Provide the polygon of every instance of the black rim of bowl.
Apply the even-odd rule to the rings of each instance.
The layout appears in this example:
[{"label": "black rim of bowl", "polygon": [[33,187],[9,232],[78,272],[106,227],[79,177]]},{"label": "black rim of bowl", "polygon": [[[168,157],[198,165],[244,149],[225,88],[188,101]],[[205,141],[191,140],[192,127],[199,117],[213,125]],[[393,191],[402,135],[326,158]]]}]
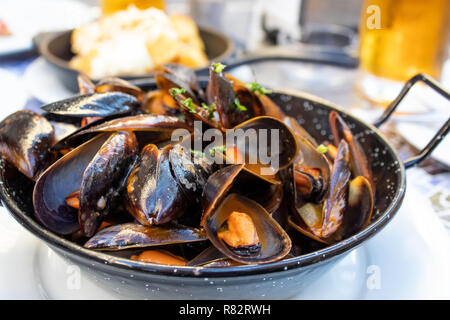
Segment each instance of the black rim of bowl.
[{"label": "black rim of bowl", "polygon": [[65,239],[46,229],[35,220],[23,213],[9,194],[8,194],[4,180],[4,170],[0,170],[0,195],[3,203],[17,221],[32,233],[50,245],[83,259],[87,259],[91,263],[96,262],[102,265],[106,264],[110,266],[136,273],[142,272],[153,275],[157,274],[176,277],[237,277],[251,275],[261,275],[303,267],[328,260],[354,248],[381,230],[397,212],[403,200],[406,187],[405,169],[396,151],[377,128],[354,117],[340,107],[322,99],[305,93],[286,91],[276,91],[276,93],[310,100],[322,104],[331,110],[335,110],[373,131],[376,136],[388,149],[393,156],[399,171],[400,183],[387,209],[373,222],[366,228],[353,236],[337,243],[316,251],[303,255],[267,264],[217,268],[209,268],[194,266],[169,266],[157,264],[140,262],[130,259],[113,256],[108,253],[85,248],[75,243]]}]

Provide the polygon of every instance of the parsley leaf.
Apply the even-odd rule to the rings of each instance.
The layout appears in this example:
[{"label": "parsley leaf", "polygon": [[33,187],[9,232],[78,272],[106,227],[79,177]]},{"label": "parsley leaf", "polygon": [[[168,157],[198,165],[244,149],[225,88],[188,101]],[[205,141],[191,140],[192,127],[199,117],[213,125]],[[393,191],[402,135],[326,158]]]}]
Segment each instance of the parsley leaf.
[{"label": "parsley leaf", "polygon": [[259,84],[256,82],[252,82],[248,84],[247,83],[246,87],[254,92],[259,92],[261,94],[271,94],[272,92],[272,90],[269,90],[264,88]]},{"label": "parsley leaf", "polygon": [[247,111],[247,108],[245,106],[241,105],[239,100],[240,99],[236,98],[235,97],[234,104],[236,108],[237,109],[243,111]]},{"label": "parsley leaf", "polygon": [[328,147],[322,144],[321,144],[317,147],[317,151],[323,154],[327,153],[328,149]]},{"label": "parsley leaf", "polygon": [[171,88],[169,91],[172,96],[175,97],[180,94],[182,94],[186,92],[186,89],[184,88]]},{"label": "parsley leaf", "polygon": [[221,73],[225,68],[227,66],[219,62],[217,63],[213,63],[212,65],[214,72],[219,73]]},{"label": "parsley leaf", "polygon": [[186,99],[181,101],[182,104],[188,108],[190,113],[196,113],[196,110],[194,104],[193,106],[192,98],[188,98]]},{"label": "parsley leaf", "polygon": [[215,146],[209,150],[210,155],[213,157],[215,156],[215,152],[218,151],[223,152],[221,153],[225,153],[226,149],[226,146],[225,145],[221,145],[219,146]]},{"label": "parsley leaf", "polygon": [[211,119],[214,117],[214,112],[216,105],[214,101],[209,107],[206,103],[203,103],[201,104],[202,108],[208,111],[208,118]]},{"label": "parsley leaf", "polygon": [[191,149],[190,151],[193,155],[197,155],[200,156],[205,157],[205,153],[200,151]]}]

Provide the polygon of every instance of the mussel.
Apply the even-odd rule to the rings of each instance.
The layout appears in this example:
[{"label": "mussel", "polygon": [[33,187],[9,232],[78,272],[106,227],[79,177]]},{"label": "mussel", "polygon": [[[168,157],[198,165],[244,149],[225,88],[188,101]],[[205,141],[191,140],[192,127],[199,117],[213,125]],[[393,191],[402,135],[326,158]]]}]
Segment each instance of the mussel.
[{"label": "mussel", "polygon": [[[203,192],[203,211],[201,223],[213,245],[227,257],[242,263],[265,263],[281,259],[290,252],[291,244],[290,238],[283,229],[270,215],[264,208],[256,202],[240,194],[230,193],[240,174],[245,173],[242,165],[231,165],[217,171],[209,177]],[[250,189],[252,185],[246,185]]]},{"label": "mussel", "polygon": [[[49,229],[58,234],[70,234],[81,228],[86,236],[92,236],[102,219],[108,213],[111,198],[115,196],[123,185],[123,181],[137,151],[137,143],[135,135],[131,132],[117,132],[110,134],[105,133],[94,138],[76,148],[51,165],[39,178],[36,182],[33,194],[33,201],[36,218]],[[79,208],[70,207],[65,200],[79,190]]]},{"label": "mussel", "polygon": [[157,225],[166,223],[172,221],[188,211],[196,204],[196,200],[201,193],[202,188],[206,181],[205,174],[211,171],[210,165],[206,162],[199,163],[191,161],[191,157],[183,147],[179,144],[173,146],[169,144],[160,150],[155,144],[149,144],[143,148],[139,159],[128,177],[127,184],[127,199],[126,203],[128,211],[143,225]]},{"label": "mussel", "polygon": [[99,232],[85,243],[84,247],[93,249],[114,250],[120,250],[134,248],[145,248],[150,247],[184,243],[188,243],[207,240],[206,234],[202,230],[179,225],[149,226],[145,226],[141,224],[133,222],[111,226],[104,229]]},{"label": "mussel", "polygon": [[[327,192],[321,198],[311,197],[312,193],[306,187],[309,182],[298,175],[295,166],[293,172],[295,183],[291,184],[291,192],[293,200],[293,214],[289,219],[290,227],[315,240],[325,243],[332,243],[355,234],[369,224],[373,209],[373,203],[372,174],[366,158],[360,146],[343,120],[336,112],[332,111],[330,115],[330,126],[334,135],[335,144],[339,141],[337,151],[331,152],[332,169],[329,175]],[[315,150],[316,160],[305,164],[307,170],[314,169],[314,164],[321,163],[316,159],[320,153],[315,149],[305,147],[305,145],[311,145],[308,140],[303,139],[304,144],[302,149],[311,151]],[[327,158],[322,154],[321,159],[323,163],[328,163]],[[329,148],[335,148],[333,144],[328,143],[325,152]],[[322,179],[328,176],[321,174]]]},{"label": "mussel", "polygon": [[48,104],[40,108],[50,113],[78,117],[104,117],[113,115],[117,115],[129,113],[133,111],[140,106],[139,101],[131,95],[119,92],[107,92],[103,93],[90,93],[73,97]]},{"label": "mussel", "polygon": [[[81,128],[69,135],[65,137],[52,146],[52,150],[63,150],[77,145],[102,132],[127,131],[133,131],[144,141],[140,144],[157,143],[171,139],[173,131],[178,129],[193,130],[185,122],[176,117],[157,115],[142,114],[140,115],[136,115],[123,117],[97,123],[95,122],[87,126]],[[144,133],[141,135],[138,133]]]},{"label": "mussel", "polygon": [[53,154],[49,151],[54,142],[54,128],[46,118],[31,111],[27,110],[22,110],[14,113],[3,120],[0,124],[0,151],[5,159],[12,164],[21,172],[30,179],[34,179],[50,164],[53,159]]}]

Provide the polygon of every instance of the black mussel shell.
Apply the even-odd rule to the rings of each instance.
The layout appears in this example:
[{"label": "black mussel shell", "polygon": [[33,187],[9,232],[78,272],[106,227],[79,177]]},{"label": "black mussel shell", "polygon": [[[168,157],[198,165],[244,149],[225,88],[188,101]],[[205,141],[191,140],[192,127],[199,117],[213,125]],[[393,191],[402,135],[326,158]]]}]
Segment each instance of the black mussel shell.
[{"label": "black mussel shell", "polygon": [[134,96],[119,92],[107,92],[105,93],[94,93],[76,96],[48,104],[41,107],[41,109],[51,113],[70,116],[85,117],[103,117],[118,114],[125,114],[137,109],[140,105],[139,101]]},{"label": "black mussel shell", "polygon": [[[282,122],[272,117],[263,116],[253,118],[238,125],[233,128],[235,135],[241,130],[242,134],[238,135],[241,139],[237,138],[237,145],[240,152],[245,155],[246,169],[266,180],[276,183],[280,183],[278,178],[274,176],[278,171],[287,167],[294,161],[298,153],[298,147],[296,139],[291,130]],[[265,133],[267,138],[263,145],[266,146],[266,150],[259,150],[262,138],[261,133]],[[256,134],[258,142],[250,144],[252,138],[246,139],[253,130]],[[265,162],[260,158],[261,153],[268,157]],[[250,159],[256,155],[256,163],[251,163]],[[276,160],[277,163],[271,163],[272,160]]]},{"label": "black mussel shell", "polygon": [[92,249],[115,250],[134,248],[139,248],[174,244],[187,243],[208,240],[203,230],[179,225],[168,224],[159,226],[146,226],[136,223],[126,223],[108,227],[100,231],[84,244],[84,247]]},{"label": "black mussel shell", "polygon": [[44,172],[41,175],[37,181],[33,193],[33,200],[35,216],[39,222],[52,231],[59,234],[69,234],[79,230],[78,215],[78,211],[66,204],[66,197],[74,191],[79,190],[84,172],[89,163],[109,136],[108,134],[103,134],[87,142],[73,150],[54,163]]},{"label": "black mussel shell", "polygon": [[350,178],[349,159],[350,157],[348,144],[342,139],[338,149],[338,153],[330,177],[330,185],[323,202],[318,204],[306,203],[299,207],[294,203],[294,217],[290,217],[289,223],[294,229],[315,240],[325,243],[331,243],[335,242],[334,233],[339,229],[342,224],[345,210],[347,205],[347,201],[348,183]]},{"label": "black mussel shell", "polygon": [[226,78],[223,73],[216,73],[212,66],[210,69],[210,80],[208,89],[211,94],[212,101],[216,104],[216,109],[218,113],[221,125],[226,129],[232,128],[237,125],[251,118],[251,116],[248,110],[239,110],[236,104],[237,95],[234,90],[233,83]]},{"label": "black mussel shell", "polygon": [[341,226],[336,233],[337,233],[336,240],[339,240],[347,238],[355,234],[365,228],[370,222],[372,216],[374,201],[370,182],[364,176],[359,176],[350,181],[348,190],[348,199],[344,214],[343,221]]},{"label": "black mussel shell", "polygon": [[[247,264],[251,263],[258,264],[267,263],[279,260],[286,256],[289,252],[292,244],[290,238],[280,225],[274,220],[264,208],[254,201],[243,196],[234,193],[228,195],[213,212],[205,217],[204,227],[208,237],[214,246],[226,256],[238,262]],[[251,218],[255,226],[260,242],[254,245],[237,248],[232,248],[218,237],[218,233],[227,220],[232,211],[236,211],[248,214]]]},{"label": "black mussel shell", "polygon": [[375,195],[375,185],[373,181],[373,175],[370,164],[361,145],[354,136],[350,129],[346,123],[340,115],[335,111],[331,111],[329,115],[329,121],[331,130],[333,135],[334,141],[335,146],[339,146],[338,145],[343,138],[348,144],[350,150],[351,156],[351,167],[352,173],[354,177],[361,176],[365,177],[370,183],[372,190]]},{"label": "black mussel shell", "polygon": [[132,131],[136,133],[141,132],[145,132],[145,140],[146,144],[151,143],[156,143],[170,139],[173,131],[179,129],[186,130],[187,133],[193,129],[178,117],[159,115],[142,114],[140,115],[128,116],[100,122],[100,123],[81,128],[57,143],[51,148],[54,150],[60,150],[75,146],[85,141],[93,135],[103,132],[120,131]]},{"label": "black mussel shell", "polygon": [[53,156],[49,150],[54,141],[54,129],[48,120],[44,117],[28,110],[22,110],[14,113],[3,120],[0,124],[0,151],[4,157],[20,171],[30,179],[34,179],[43,170],[49,165],[53,158]]},{"label": "black mussel shell", "polygon": [[80,196],[79,223],[85,235],[89,237],[93,235],[97,229],[103,217],[107,214],[110,209],[110,199],[117,195],[124,185],[126,174],[138,151],[138,147],[136,138],[133,132],[118,132],[111,135],[95,155],[86,168],[84,172],[80,189]]},{"label": "black mussel shell", "polygon": [[203,189],[202,198],[202,204],[203,210],[202,214],[201,225],[204,226],[206,221],[207,216],[211,214],[220,203],[224,197],[230,190],[233,186],[237,178],[243,169],[244,163],[239,165],[230,165],[218,170],[211,175],[208,179],[206,184]]},{"label": "black mussel shell", "polygon": [[127,210],[142,224],[146,225],[163,224],[171,221],[179,217],[187,210],[186,204],[190,203],[190,199],[186,199],[184,193],[172,171],[170,161],[170,155],[171,145],[166,146],[160,151],[157,146],[150,144],[145,147],[142,151],[139,159],[128,177],[127,184]]},{"label": "black mussel shell", "polygon": [[341,226],[345,210],[347,203],[348,185],[351,174],[350,169],[350,154],[348,144],[342,139],[338,148],[338,152],[334,163],[330,178],[330,184],[323,207],[323,226],[322,237],[327,238],[337,230]]}]

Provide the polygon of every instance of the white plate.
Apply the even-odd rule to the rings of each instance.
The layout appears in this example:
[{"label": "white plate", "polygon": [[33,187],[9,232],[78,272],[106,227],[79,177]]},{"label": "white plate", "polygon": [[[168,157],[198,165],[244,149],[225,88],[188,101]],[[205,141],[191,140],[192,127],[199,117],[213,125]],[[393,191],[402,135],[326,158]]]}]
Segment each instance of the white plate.
[{"label": "white plate", "polygon": [[74,95],[71,91],[65,87],[63,83],[58,78],[53,67],[41,57],[31,63],[25,72],[23,79],[28,93],[40,101],[44,104],[67,98]]},{"label": "white plate", "polygon": [[[396,124],[396,128],[398,131],[408,142],[419,150],[425,147],[431,139],[438,131],[439,127],[434,124],[424,124],[405,122],[399,122]],[[432,153],[432,157],[450,166],[450,136],[446,137]],[[443,124],[443,117],[440,122]],[[448,119],[448,115],[444,120]]]},{"label": "white plate", "polygon": [[0,80],[1,96],[0,117],[0,121],[6,117],[10,114],[18,110],[22,109],[27,99],[27,94],[21,82],[17,76],[7,71],[0,69]]},{"label": "white plate", "polygon": [[[450,247],[448,234],[419,191],[411,188],[407,192],[403,206],[391,223],[375,237],[369,240],[362,246],[354,250],[337,265],[316,282],[295,297],[295,299],[450,299],[450,293]],[[73,271],[68,264],[40,241],[23,228],[2,208],[0,212],[0,285],[0,299],[114,299],[121,298],[97,286],[95,282],[82,275],[79,289],[74,289],[69,283]]]},{"label": "white plate", "polygon": [[99,12],[97,8],[90,7],[78,1],[66,0],[0,0],[0,19],[5,22],[12,35],[0,37],[0,55],[9,54],[32,49],[32,37],[40,32],[70,29],[90,21],[97,17]]}]

